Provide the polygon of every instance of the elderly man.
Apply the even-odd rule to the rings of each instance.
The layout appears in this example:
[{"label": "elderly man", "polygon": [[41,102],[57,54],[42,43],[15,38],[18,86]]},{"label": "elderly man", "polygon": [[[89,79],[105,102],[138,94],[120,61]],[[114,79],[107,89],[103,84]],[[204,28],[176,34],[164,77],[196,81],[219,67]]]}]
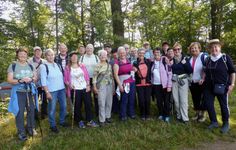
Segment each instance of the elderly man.
[{"label": "elderly man", "polygon": [[149,42],[145,41],[147,42],[144,42],[143,47],[145,49],[145,53],[144,57],[147,59],[153,60],[154,56],[152,50],[151,50]]},{"label": "elderly man", "polygon": [[42,56],[42,49],[38,46],[37,46],[33,48],[34,53],[33,57],[32,57],[28,59],[28,63],[32,64],[36,70],[37,74],[38,80],[36,84],[38,90],[38,94],[40,94],[37,96],[41,97],[42,104],[41,105],[41,118],[44,119],[47,114],[47,101],[45,92],[42,90],[42,86],[40,80],[40,68],[39,70],[40,65],[45,63],[46,61],[46,60],[41,58]]},{"label": "elderly man", "polygon": [[69,59],[68,54],[67,55],[68,50],[67,46],[63,43],[59,45],[59,52],[60,52],[56,57],[55,55],[55,60],[54,61],[60,65],[63,70],[64,73],[65,66],[68,64]]}]

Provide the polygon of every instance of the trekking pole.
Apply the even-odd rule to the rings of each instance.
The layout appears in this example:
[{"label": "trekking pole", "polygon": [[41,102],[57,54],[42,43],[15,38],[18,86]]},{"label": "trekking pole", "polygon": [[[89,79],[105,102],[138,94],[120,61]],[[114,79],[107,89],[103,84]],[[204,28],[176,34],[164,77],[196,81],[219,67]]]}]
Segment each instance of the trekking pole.
[{"label": "trekking pole", "polygon": [[[30,115],[31,113],[30,105],[29,94],[28,96],[29,93],[28,92],[29,88],[28,84],[24,82],[26,91],[27,107],[27,118],[29,114]],[[33,138],[33,123],[31,117],[31,116],[29,116],[29,120],[32,131],[32,140]]]},{"label": "trekking pole", "polygon": [[[34,106],[35,114],[35,120],[36,120],[39,127],[42,141],[43,141],[43,134],[41,125],[38,113],[38,109],[36,107],[36,101],[34,98],[34,97],[32,94],[34,103],[32,104],[35,104]],[[44,98],[42,97],[41,97],[42,99]],[[43,91],[42,94],[43,96]]]},{"label": "trekking pole", "polygon": [[74,122],[74,114],[75,100],[75,93],[76,95],[75,91],[76,93],[75,87],[73,90],[74,94],[73,92],[73,97],[72,106],[73,104],[72,109],[72,128],[73,130]]}]

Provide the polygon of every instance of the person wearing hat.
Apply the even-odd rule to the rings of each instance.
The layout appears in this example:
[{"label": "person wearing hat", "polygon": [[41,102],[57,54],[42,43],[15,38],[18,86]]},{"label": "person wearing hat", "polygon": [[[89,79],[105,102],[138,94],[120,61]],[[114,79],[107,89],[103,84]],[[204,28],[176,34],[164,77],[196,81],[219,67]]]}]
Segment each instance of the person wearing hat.
[{"label": "person wearing hat", "polygon": [[[27,131],[30,136],[36,135],[35,126],[35,121],[34,117],[35,107],[37,107],[37,91],[36,87],[34,83],[35,82],[37,81],[37,76],[35,70],[35,69],[31,64],[27,63],[28,52],[28,48],[20,47],[16,52],[17,57],[17,61],[16,61],[9,66],[7,72],[8,72],[7,76],[7,80],[11,85],[12,83],[11,95],[9,105],[7,110],[15,115],[16,124],[18,135],[19,140],[23,141],[27,140],[26,132],[24,122],[24,116],[25,108],[27,111]],[[33,96],[34,94],[34,98],[33,100]]]},{"label": "person wearing hat", "polygon": [[145,53],[144,57],[147,59],[153,60],[154,56],[152,50],[151,50],[149,42],[145,41],[147,42],[144,42],[143,47],[145,49]]},{"label": "person wearing hat", "polygon": [[209,46],[210,56],[206,59],[205,64],[205,80],[206,86],[204,92],[204,96],[206,104],[206,106],[209,116],[211,123],[208,127],[208,129],[213,129],[219,127],[214,106],[214,100],[216,96],[218,100],[220,105],[223,125],[222,124],[221,131],[223,133],[227,133],[229,130],[229,116],[228,97],[231,93],[235,85],[235,70],[232,59],[229,55],[222,53],[221,49],[222,45],[219,40],[220,39],[213,39],[209,41]]},{"label": "person wearing hat", "polygon": [[40,80],[40,68],[39,70],[40,65],[45,63],[46,61],[46,60],[42,58],[42,51],[40,47],[38,46],[37,46],[33,48],[34,53],[33,57],[32,57],[28,59],[28,63],[32,64],[35,68],[36,70],[38,82],[37,80],[36,84],[37,88],[39,97],[40,97],[42,102],[41,105],[41,118],[44,119],[47,114],[47,103],[46,94],[42,88]]},{"label": "person wearing hat", "polygon": [[78,61],[77,52],[73,51],[69,54],[69,62],[67,66],[65,67],[64,76],[64,81],[66,85],[67,92],[67,96],[74,102],[74,118],[76,123],[77,121],[79,129],[80,128],[84,128],[86,127],[82,116],[82,102],[84,102],[85,108],[87,125],[93,127],[97,127],[97,125],[92,119],[91,101],[90,92],[90,81],[89,74],[87,70],[85,65],[84,65]]}]

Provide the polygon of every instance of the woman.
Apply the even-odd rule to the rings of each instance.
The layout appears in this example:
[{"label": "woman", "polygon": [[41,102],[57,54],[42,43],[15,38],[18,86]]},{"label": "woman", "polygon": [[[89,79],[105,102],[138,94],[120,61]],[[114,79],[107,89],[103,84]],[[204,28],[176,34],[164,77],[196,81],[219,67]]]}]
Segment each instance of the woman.
[{"label": "woman", "polygon": [[47,49],[45,52],[45,56],[47,61],[45,64],[40,66],[40,70],[41,82],[43,88],[46,94],[46,96],[48,100],[48,114],[51,132],[58,133],[59,131],[56,125],[55,117],[57,100],[58,101],[60,105],[60,109],[59,122],[60,126],[66,127],[68,125],[65,123],[66,111],[66,98],[65,87],[64,85],[62,67],[58,64],[54,62],[54,56],[55,58],[54,51],[51,49]]},{"label": "woman", "polygon": [[170,120],[171,102],[170,104],[171,96],[172,81],[171,80],[172,76],[172,72],[171,68],[168,64],[168,58],[164,56],[161,56],[161,49],[159,48],[157,48],[153,50],[154,58],[154,62],[152,63],[151,72],[151,80],[153,87],[152,89],[156,98],[157,102],[157,106],[159,111],[159,115],[158,119],[163,120],[166,122],[169,122]]},{"label": "woman", "polygon": [[150,113],[150,104],[151,90],[152,92],[151,85],[151,61],[147,59],[144,57],[145,51],[145,50],[146,49],[142,48],[138,50],[138,56],[137,60],[133,63],[133,69],[135,72],[135,82],[137,90],[139,105],[140,109],[141,119],[145,121],[145,120],[149,119]]},{"label": "woman", "polygon": [[113,74],[111,65],[108,63],[107,56],[107,51],[103,50],[100,50],[98,53],[99,59],[100,57],[100,62],[97,66],[94,71],[93,81],[94,91],[98,96],[99,115],[99,121],[101,126],[102,126],[106,123],[111,123],[111,111],[112,107],[113,89]]},{"label": "woman", "polygon": [[174,56],[173,60],[172,69],[173,75],[172,79],[173,83],[172,90],[175,106],[175,109],[177,113],[177,120],[182,121],[180,122],[186,123],[189,121],[188,112],[188,78],[191,73],[192,73],[192,69],[188,59],[182,54],[182,47],[179,43],[175,43],[173,47],[174,52]]},{"label": "woman", "polygon": [[84,128],[86,127],[83,120],[82,119],[82,114],[81,110],[82,106],[82,101],[84,101],[86,115],[87,125],[93,127],[97,127],[97,125],[92,119],[91,103],[89,75],[85,66],[82,64],[78,62],[78,56],[77,52],[71,52],[69,56],[70,60],[68,65],[66,67],[64,73],[64,81],[67,87],[67,94],[70,99],[71,97],[72,102],[74,102],[74,118],[77,123],[79,128]]},{"label": "woman", "polygon": [[222,46],[219,40],[217,39],[213,39],[209,41],[210,57],[207,58],[205,62],[206,67],[205,69],[206,79],[205,77],[206,87],[204,92],[204,96],[206,103],[206,105],[209,116],[211,123],[208,127],[208,129],[213,129],[218,127],[218,122],[216,117],[216,113],[214,107],[214,100],[216,96],[218,100],[220,105],[223,124],[221,130],[222,133],[227,133],[229,130],[229,118],[228,95],[231,94],[235,84],[235,69],[231,58],[227,55],[222,53],[221,50],[221,46]]},{"label": "woman", "polygon": [[[93,79],[94,70],[97,65],[100,61],[97,55],[94,54],[94,48],[92,44],[88,44],[86,47],[86,51],[84,55],[80,57],[80,62],[84,64],[87,69],[87,70],[89,74],[90,80],[90,84],[92,92],[93,92],[93,86],[92,82],[93,83],[92,79]],[[93,96],[94,100],[94,104],[95,110],[96,115],[98,115],[98,101],[97,96],[94,92]],[[90,91],[90,95],[91,97],[91,93]]]},{"label": "woman", "polygon": [[127,57],[126,58],[127,54],[126,51],[124,47],[119,47],[118,50],[118,59],[115,63],[113,68],[114,70],[114,77],[116,81],[118,86],[116,91],[117,95],[119,95],[121,100],[120,105],[120,117],[121,121],[123,121],[127,120],[127,107],[128,109],[128,116],[133,119],[135,119],[135,107],[134,109],[135,101],[135,83],[133,78],[131,74],[132,74],[132,65],[129,61]]},{"label": "woman", "polygon": [[[35,84],[33,83],[37,81],[37,80],[35,68],[30,64],[27,63],[28,52],[28,48],[19,48],[16,53],[17,59],[14,63],[9,66],[7,72],[8,72],[7,79],[8,82],[13,85],[12,88],[11,92],[11,96],[9,105],[8,110],[15,115],[16,125],[18,133],[18,136],[19,140],[23,141],[27,140],[27,137],[25,132],[24,121],[24,116],[25,108],[27,111],[27,130],[29,135],[31,136],[36,135],[36,131],[34,130],[35,126],[35,122],[34,117],[35,107],[37,107],[37,90]],[[32,97],[32,93],[34,95],[35,103]]]},{"label": "woman", "polygon": [[201,47],[200,43],[196,42],[190,43],[189,50],[191,54],[190,63],[193,70],[192,76],[192,80],[190,86],[190,91],[191,91],[194,108],[194,109],[196,112],[195,116],[191,119],[194,120],[196,120],[200,122],[204,122],[206,118],[205,117],[204,112],[205,114],[205,107],[203,99],[203,93],[204,85],[203,87],[204,78],[203,67],[205,58],[208,57],[203,53],[201,51]]}]

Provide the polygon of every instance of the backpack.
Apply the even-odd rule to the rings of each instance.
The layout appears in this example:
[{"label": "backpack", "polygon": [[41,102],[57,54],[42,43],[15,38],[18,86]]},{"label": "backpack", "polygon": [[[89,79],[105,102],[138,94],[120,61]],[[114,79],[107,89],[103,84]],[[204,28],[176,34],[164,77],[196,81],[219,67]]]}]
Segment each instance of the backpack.
[{"label": "backpack", "polygon": [[[84,56],[85,55],[81,56],[81,62],[83,63]],[[98,57],[95,55],[94,54],[96,61],[97,64],[98,62]]]},{"label": "backpack", "polygon": [[[44,64],[46,68],[46,72],[48,76],[49,73],[49,69],[47,64]],[[59,68],[63,75],[63,71],[61,70],[63,70],[61,66],[57,63],[55,64],[57,64]]]},{"label": "backpack", "polygon": [[[15,72],[16,64],[15,62],[14,64],[13,62],[12,67],[13,72]],[[31,71],[33,71],[33,67],[32,64],[27,63],[28,65],[31,69]]]}]

